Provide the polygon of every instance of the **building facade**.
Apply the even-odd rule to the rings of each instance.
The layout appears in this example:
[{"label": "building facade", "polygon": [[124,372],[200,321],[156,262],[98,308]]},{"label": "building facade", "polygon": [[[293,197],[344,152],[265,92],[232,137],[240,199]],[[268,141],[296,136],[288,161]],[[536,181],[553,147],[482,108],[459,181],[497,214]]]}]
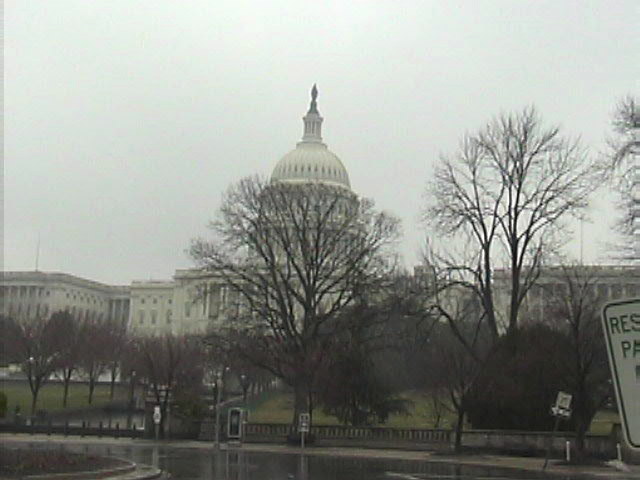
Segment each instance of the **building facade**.
[{"label": "building facade", "polygon": [[118,286],[108,285],[64,273],[56,273],[34,271],[30,272],[4,272],[0,289],[0,296],[2,303],[2,315],[28,320],[40,317],[46,317],[58,311],[66,311],[79,320],[103,320],[110,319],[123,323],[128,323],[130,312],[130,288],[126,286]]},{"label": "building facade", "polygon": [[[626,266],[612,265],[583,265],[569,268],[557,266],[543,267],[537,280],[525,297],[520,312],[520,317],[523,322],[529,321],[544,322],[550,320],[550,307],[553,303],[554,298],[568,293],[568,282],[578,283],[589,288],[591,292],[590,298],[602,305],[608,301],[627,298],[640,298],[640,267],[630,265]],[[508,322],[510,305],[510,271],[501,269],[495,271],[493,275],[496,310],[498,314],[498,319],[505,328]]]}]

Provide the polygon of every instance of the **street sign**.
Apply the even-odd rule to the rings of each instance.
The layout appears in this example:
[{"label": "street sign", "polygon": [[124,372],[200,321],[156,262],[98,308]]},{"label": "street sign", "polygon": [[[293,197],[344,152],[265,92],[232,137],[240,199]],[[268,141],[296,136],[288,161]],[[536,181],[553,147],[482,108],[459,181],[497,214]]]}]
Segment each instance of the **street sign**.
[{"label": "street sign", "polygon": [[310,424],[310,414],[308,413],[301,413],[299,416],[299,424],[298,431],[301,433],[307,433],[309,432]]},{"label": "street sign", "polygon": [[161,420],[161,413],[160,406],[154,406],[153,419],[154,423],[157,425],[159,425]]},{"label": "street sign", "polygon": [[640,449],[640,299],[610,302],[603,309],[602,319],[609,359],[618,405],[623,427],[627,441],[632,448]]},{"label": "street sign", "polygon": [[559,391],[556,400],[555,404],[551,408],[552,414],[557,417],[561,417],[566,419],[570,418],[571,414],[571,410],[570,405],[571,405],[572,395],[561,391]]}]

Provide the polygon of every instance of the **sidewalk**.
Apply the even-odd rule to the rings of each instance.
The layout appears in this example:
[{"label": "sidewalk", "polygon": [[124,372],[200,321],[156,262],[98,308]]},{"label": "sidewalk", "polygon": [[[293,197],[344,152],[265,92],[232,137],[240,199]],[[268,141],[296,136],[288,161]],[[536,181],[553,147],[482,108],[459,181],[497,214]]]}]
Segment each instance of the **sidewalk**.
[{"label": "sidewalk", "polygon": [[[475,455],[446,455],[425,451],[382,449],[319,447],[310,447],[303,450],[306,455],[314,456],[318,455],[338,457],[382,458],[389,459],[437,462],[534,471],[541,472],[544,459],[540,458],[506,456],[481,454]],[[192,441],[158,441],[141,439],[117,438],[72,437],[22,434],[0,434],[0,442],[57,443],[93,444],[125,446],[129,445],[150,447],[161,446],[170,448],[212,450],[213,446],[210,442]],[[564,465],[551,459],[546,470],[549,474],[578,475],[588,475],[596,478],[618,480],[640,480],[640,465],[627,465],[629,472],[624,472],[605,465]],[[302,448],[285,445],[273,444],[248,444],[238,445],[222,445],[221,450],[232,450],[239,449],[249,452],[262,452],[284,454],[298,454],[303,452]]]}]

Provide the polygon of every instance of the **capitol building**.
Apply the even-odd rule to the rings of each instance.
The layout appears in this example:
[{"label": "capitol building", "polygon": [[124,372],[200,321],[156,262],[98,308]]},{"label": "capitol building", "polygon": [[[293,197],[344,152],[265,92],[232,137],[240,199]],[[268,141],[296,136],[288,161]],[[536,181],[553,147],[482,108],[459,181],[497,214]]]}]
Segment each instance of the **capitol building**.
[{"label": "capitol building", "polygon": [[[223,320],[225,309],[237,302],[233,293],[216,274],[194,268],[176,270],[172,280],[133,281],[128,285],[108,285],[66,273],[32,271],[4,272],[1,288],[2,311],[4,315],[20,319],[30,319],[48,315],[61,310],[67,311],[80,321],[113,319],[127,324],[130,332],[139,335],[146,335],[203,333],[217,326]],[[355,199],[357,195],[351,190],[348,172],[339,157],[329,150],[322,138],[322,127],[323,119],[318,110],[317,101],[318,90],[314,84],[311,94],[310,106],[303,119],[303,136],[293,149],[279,160],[272,171],[270,183],[302,184],[315,183],[335,187],[337,192],[346,199]]]},{"label": "capitol building", "polygon": [[[47,316],[58,311],[67,311],[80,321],[110,319],[126,324],[131,333],[137,335],[186,334],[203,333],[220,325],[228,309],[239,303],[236,295],[215,272],[193,268],[176,270],[171,280],[132,281],[129,285],[108,285],[66,273],[32,271],[4,272],[0,288],[2,303],[2,314],[18,319],[30,319]],[[332,187],[347,203],[358,200],[351,188],[348,172],[339,157],[329,150],[322,138],[322,119],[317,106],[317,90],[314,84],[309,108],[303,119],[303,135],[295,148],[281,158],[274,167],[270,179],[271,184],[281,183],[302,185],[315,183]],[[640,293],[640,271],[639,267],[584,266],[584,274],[598,277],[597,292],[600,298],[637,297]],[[534,318],[545,319],[548,287],[559,288],[558,272],[548,267],[539,278],[538,287],[531,290],[525,302],[525,308]],[[497,270],[494,276],[497,312],[506,318],[509,305],[509,271]],[[423,275],[421,266],[416,266],[414,274],[416,278]]]}]

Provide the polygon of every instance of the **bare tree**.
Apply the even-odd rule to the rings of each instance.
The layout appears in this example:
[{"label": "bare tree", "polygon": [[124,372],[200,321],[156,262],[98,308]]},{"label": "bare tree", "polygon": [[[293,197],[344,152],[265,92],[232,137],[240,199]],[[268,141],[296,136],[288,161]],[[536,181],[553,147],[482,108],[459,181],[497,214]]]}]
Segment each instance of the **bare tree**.
[{"label": "bare tree", "polygon": [[59,366],[60,355],[58,350],[52,322],[45,318],[24,319],[17,321],[5,318],[3,324],[3,332],[5,336],[5,345],[10,345],[13,357],[21,362],[28,381],[32,396],[31,415],[35,415],[38,396],[41,389],[48,381],[53,373]]},{"label": "bare tree", "polygon": [[601,330],[600,319],[601,308],[606,299],[604,295],[598,293],[598,285],[602,280],[596,267],[592,267],[577,264],[558,267],[557,276],[558,283],[546,287],[545,292],[549,299],[549,317],[554,327],[559,328],[566,332],[570,340],[567,347],[571,364],[566,366],[567,385],[573,396],[572,407],[573,413],[572,417],[576,431],[576,448],[579,455],[584,455],[584,439],[593,418],[599,409],[603,407],[611,395],[610,378],[606,348]]},{"label": "bare tree", "polygon": [[188,385],[201,385],[203,376],[204,352],[201,338],[186,336],[175,336],[170,333],[163,336],[157,336],[142,337],[132,340],[130,347],[132,352],[134,366],[138,376],[147,380],[151,394],[161,409],[160,433],[164,434],[169,405],[177,390]]},{"label": "bare tree", "polygon": [[122,361],[128,341],[126,325],[116,320],[108,319],[103,325],[101,329],[104,335],[103,340],[108,354],[106,358],[105,370],[108,371],[110,378],[110,388],[109,392],[110,400],[114,400],[115,387],[115,383],[119,375],[122,376]]},{"label": "bare tree", "polygon": [[616,225],[618,231],[621,235],[620,242],[614,246],[615,256],[624,261],[640,262],[640,246],[636,223],[640,221],[640,166],[640,101],[634,95],[627,95],[619,101],[614,112],[612,121],[613,135],[608,141],[609,150],[604,171],[606,179],[612,184],[618,195],[619,209],[622,213]]},{"label": "bare tree", "polygon": [[460,281],[477,291],[484,310],[485,320],[496,339],[503,328],[496,310],[492,273],[498,267],[504,267],[510,272],[509,291],[510,298],[505,328],[507,332],[517,329],[519,309],[528,290],[535,281],[545,252],[556,250],[563,237],[564,219],[568,216],[580,216],[587,205],[589,195],[595,187],[595,166],[577,141],[563,138],[558,127],[544,128],[534,108],[527,108],[519,113],[498,116],[476,134],[464,136],[458,153],[451,157],[442,157],[428,190],[428,202],[424,221],[449,240],[466,242],[467,259],[450,261],[449,272],[458,272]]},{"label": "bare tree", "polygon": [[80,364],[80,359],[82,351],[83,337],[84,330],[77,320],[72,317],[71,314],[65,311],[53,313],[50,319],[52,334],[55,339],[54,341],[56,350],[59,355],[58,367],[56,374],[63,380],[63,396],[62,403],[63,407],[67,407],[69,387],[73,374],[78,371]]},{"label": "bare tree", "polygon": [[[444,398],[448,407],[456,414],[454,447],[456,451],[460,450],[462,443],[463,428],[470,401],[470,392],[478,375],[482,371],[483,363],[476,360],[480,351],[486,348],[487,344],[480,344],[487,339],[476,334],[474,327],[470,324],[465,327],[458,323],[459,332],[474,350],[470,350],[464,346],[450,328],[445,325],[439,325],[434,332],[430,347],[427,351],[432,367],[432,373],[427,385],[441,406]],[[487,355],[483,353],[482,359]]]},{"label": "bare tree", "polygon": [[107,339],[109,334],[107,326],[100,322],[92,320],[85,320],[81,327],[82,331],[81,335],[83,340],[80,356],[80,368],[88,380],[89,393],[88,398],[88,403],[92,404],[96,384],[100,376],[105,372],[111,356]]},{"label": "bare tree", "polygon": [[195,240],[191,248],[191,254],[197,264],[213,275],[220,276],[238,298],[241,305],[236,315],[228,315],[227,324],[251,339],[252,351],[248,353],[257,364],[265,368],[295,389],[294,425],[300,412],[308,411],[309,395],[317,365],[321,362],[332,333],[340,327],[340,322],[331,322],[358,298],[371,293],[393,267],[388,249],[398,235],[399,221],[387,214],[375,212],[372,201],[357,198],[347,189],[310,183],[302,185],[279,183],[270,184],[257,178],[247,178],[230,188],[222,204],[219,218],[210,224],[215,236],[212,241]]}]

